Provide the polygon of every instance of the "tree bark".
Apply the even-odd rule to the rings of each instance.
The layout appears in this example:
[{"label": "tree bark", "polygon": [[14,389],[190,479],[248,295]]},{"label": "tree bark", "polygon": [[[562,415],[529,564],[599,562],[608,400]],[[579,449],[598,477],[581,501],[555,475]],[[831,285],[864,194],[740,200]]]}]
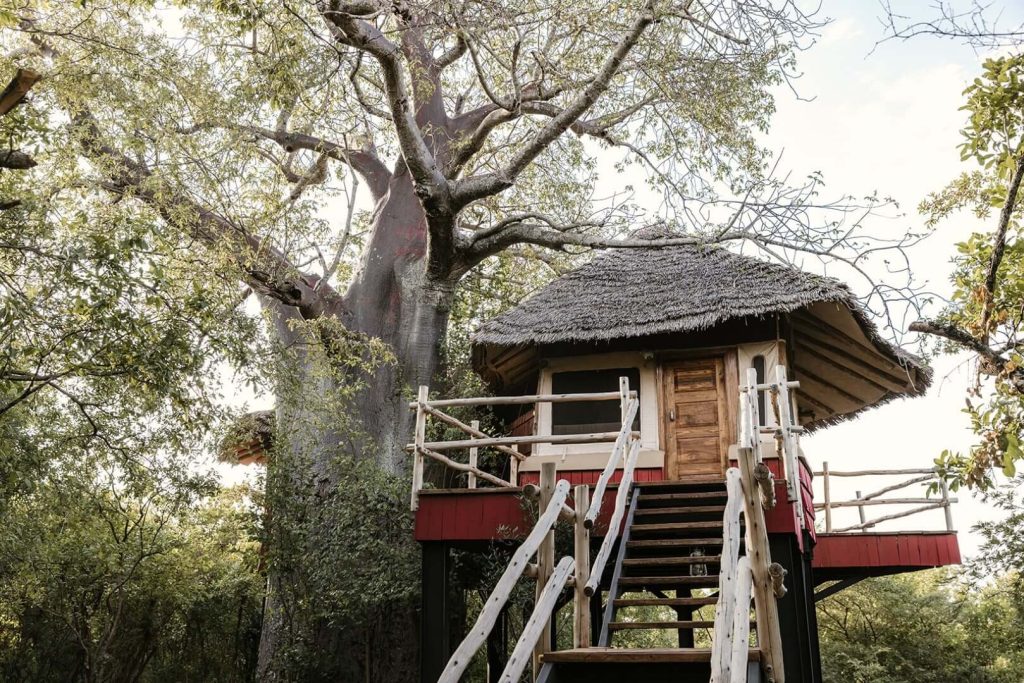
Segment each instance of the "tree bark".
[{"label": "tree bark", "polygon": [[[276,557],[270,564],[267,600],[260,649],[260,678],[267,681],[302,680],[392,682],[416,680],[418,653],[418,600],[383,600],[370,613],[354,619],[319,618],[310,624],[305,614],[329,614],[331,608],[317,604],[332,587],[308,579],[311,574],[330,577],[333,568],[307,566],[323,547],[344,548],[353,541],[333,525],[329,507],[347,494],[339,485],[338,457],[372,461],[380,470],[403,480],[408,476],[408,457],[403,448],[410,436],[412,415],[406,406],[416,386],[430,383],[437,369],[455,289],[455,280],[433,280],[427,273],[426,258],[428,243],[426,218],[407,173],[398,172],[375,209],[374,224],[361,266],[342,302],[326,311],[350,333],[386,343],[394,359],[370,370],[350,370],[348,387],[337,385],[337,377],[326,380],[311,358],[302,358],[288,387],[302,386],[302,400],[287,391],[277,396],[279,429],[285,438],[276,443],[268,480],[271,553],[288,548],[295,554]],[[316,422],[308,419],[313,401],[332,394],[344,394],[358,433],[326,427],[313,433],[288,429],[290,425]],[[276,341],[284,348],[300,348],[304,338],[294,325],[302,319],[295,309],[268,298],[263,303],[272,309]],[[401,531],[411,553],[418,553],[410,527]],[[297,537],[294,530],[303,526],[316,532]],[[408,516],[405,498],[394,502]],[[288,513],[273,507],[287,500]],[[376,568],[386,574],[388,566]]]}]

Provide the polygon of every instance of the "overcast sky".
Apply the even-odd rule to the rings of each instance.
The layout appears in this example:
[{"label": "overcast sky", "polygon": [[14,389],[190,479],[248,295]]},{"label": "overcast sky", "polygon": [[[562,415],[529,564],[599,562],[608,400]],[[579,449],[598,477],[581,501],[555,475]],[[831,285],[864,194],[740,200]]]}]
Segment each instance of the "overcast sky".
[{"label": "overcast sky", "polygon": [[[877,230],[899,230],[921,227],[915,207],[927,193],[940,188],[965,168],[956,149],[964,119],[961,91],[978,74],[983,55],[954,41],[923,37],[906,42],[877,42],[883,37],[879,3],[862,0],[825,1],[822,12],[834,18],[815,46],[803,55],[799,65],[804,75],[796,83],[802,101],[787,91],[778,92],[778,111],[768,138],[771,148],[784,151],[783,165],[797,172],[821,171],[834,192],[862,195],[875,191],[898,199],[907,215],[903,220],[878,222]],[[806,438],[803,450],[816,468],[826,459],[834,470],[879,467],[926,467],[943,448],[966,450],[973,439],[962,409],[971,369],[962,358],[935,358],[936,382],[925,397],[888,404],[856,420]],[[947,276],[955,243],[973,231],[991,229],[965,214],[941,225],[935,234],[911,253],[912,263],[918,275],[929,280],[933,288],[948,293]],[[979,519],[996,515],[983,503],[962,492],[953,516],[961,533],[961,549],[969,555],[977,546],[977,538],[965,531]],[[922,12],[930,4],[916,0],[893,4]],[[934,528],[942,526],[942,513],[928,513]]]}]

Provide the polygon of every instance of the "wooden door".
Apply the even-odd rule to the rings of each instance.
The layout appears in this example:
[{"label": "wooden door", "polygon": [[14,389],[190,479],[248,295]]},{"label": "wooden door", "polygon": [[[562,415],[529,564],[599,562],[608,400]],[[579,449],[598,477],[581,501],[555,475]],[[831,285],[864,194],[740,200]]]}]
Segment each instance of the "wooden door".
[{"label": "wooden door", "polygon": [[680,480],[695,476],[723,475],[730,441],[728,405],[724,357],[719,356],[678,361],[664,367],[664,390],[666,450],[666,479]]}]

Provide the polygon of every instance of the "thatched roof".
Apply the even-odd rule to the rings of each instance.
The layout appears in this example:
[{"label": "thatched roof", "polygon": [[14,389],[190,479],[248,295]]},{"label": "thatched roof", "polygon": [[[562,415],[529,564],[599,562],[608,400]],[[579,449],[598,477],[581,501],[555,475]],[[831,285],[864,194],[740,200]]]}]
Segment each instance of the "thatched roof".
[{"label": "thatched roof", "polygon": [[263,410],[243,414],[229,426],[218,447],[218,457],[221,461],[236,464],[264,463],[273,443],[275,427],[275,413],[271,410]]},{"label": "thatched roof", "polygon": [[694,334],[733,321],[800,312],[833,329],[832,346],[839,337],[850,337],[838,346],[859,343],[867,348],[856,350],[869,354],[867,363],[883,366],[887,382],[873,376],[868,382],[872,390],[846,391],[845,380],[832,378],[823,384],[840,382],[839,398],[830,409],[820,408],[812,423],[835,419],[901,395],[921,393],[930,381],[930,373],[918,358],[885,341],[849,289],[838,280],[809,273],[790,266],[738,254],[716,246],[679,246],[662,248],[610,250],[548,284],[518,306],[484,323],[473,337],[477,367],[481,369],[509,349],[571,343],[596,343],[680,333]]}]

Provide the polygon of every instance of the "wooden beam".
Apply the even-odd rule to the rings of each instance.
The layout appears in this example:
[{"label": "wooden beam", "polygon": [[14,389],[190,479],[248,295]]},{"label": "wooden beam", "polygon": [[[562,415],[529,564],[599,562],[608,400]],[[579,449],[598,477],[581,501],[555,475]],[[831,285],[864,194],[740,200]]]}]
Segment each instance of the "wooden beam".
[{"label": "wooden beam", "polygon": [[790,314],[791,319],[805,323],[815,329],[825,330],[833,336],[850,344],[855,348],[888,367],[892,372],[907,372],[904,368],[892,359],[882,354],[875,348],[866,344],[820,318],[812,314],[796,311]]},{"label": "wooden beam", "polygon": [[797,389],[795,393],[800,399],[802,403],[806,403],[814,406],[826,412],[825,418],[826,417],[839,414],[838,410],[830,406],[811,396],[801,389]]},{"label": "wooden beam", "polygon": [[[474,437],[486,439],[491,437],[479,429],[479,421],[475,420],[469,425],[432,407],[427,403],[423,403],[423,410],[431,416]],[[510,455],[519,460],[524,460],[526,456],[507,446],[494,446],[497,450]]]},{"label": "wooden beam", "polygon": [[[858,507],[884,505],[903,505],[918,504],[941,503],[941,500],[930,498],[896,498],[886,499],[882,498],[870,499],[865,497],[857,500],[841,501],[832,501],[829,507],[834,508]],[[825,509],[825,503],[815,504],[815,509]],[[949,503],[958,503],[958,498],[949,498]]]},{"label": "wooden beam", "polygon": [[[580,444],[612,442],[618,438],[620,432],[605,432],[571,435],[531,435],[467,439],[450,441],[426,442],[422,446],[434,450],[446,450],[477,447],[477,448],[541,443],[554,444]],[[406,449],[411,451],[416,444],[407,444]],[[629,434],[639,436],[639,432],[629,432]]]},{"label": "wooden beam", "polygon": [[454,461],[442,454],[425,447],[422,447],[416,450],[420,455],[425,455],[442,463],[448,467],[456,470],[471,473],[477,477],[500,487],[515,488],[511,483],[497,477],[472,466]]},{"label": "wooden beam", "polygon": [[499,680],[503,683],[518,683],[530,659],[531,652],[537,646],[545,642],[546,634],[552,611],[559,595],[563,590],[574,567],[573,557],[565,556],[560,561],[536,599],[533,612],[513,650]]},{"label": "wooden beam", "polygon": [[[479,397],[452,399],[439,399],[428,402],[431,407],[437,408],[461,406],[516,405],[540,403],[588,402],[620,400],[620,393],[617,391],[604,392],[561,394]],[[417,402],[410,402],[409,407],[414,410],[417,406]],[[637,392],[633,391],[628,393],[632,399],[637,396]]]},{"label": "wooden beam", "polygon": [[590,597],[584,591],[590,577],[590,533],[584,523],[589,506],[590,495],[589,486],[581,483],[574,488],[574,505],[576,513],[574,532],[575,584],[573,643],[575,648],[586,648],[591,646],[592,642]]},{"label": "wooden beam", "polygon": [[814,335],[818,333],[816,329],[808,327],[798,327],[794,329],[797,334],[795,341],[799,344],[811,344],[823,350],[843,358],[849,362],[860,367],[867,372],[873,373],[879,381],[887,382],[893,385],[893,390],[906,390],[909,379],[905,374],[901,376],[888,372],[848,351],[831,343],[822,340]]},{"label": "wooden beam", "polygon": [[905,386],[895,390],[872,379],[859,372],[855,369],[836,361],[835,359],[810,347],[798,339],[796,343],[797,350],[828,364],[837,369],[842,373],[858,381],[865,383],[879,391],[885,393],[889,393],[893,391],[905,392]]},{"label": "wooden beam", "polygon": [[868,577],[866,576],[858,576],[839,580],[814,593],[814,602],[817,603],[824,599],[856,584]]},{"label": "wooden beam", "polygon": [[855,395],[799,365],[794,364],[794,373],[802,380],[808,379],[815,383],[822,385],[850,401],[861,406],[869,402],[869,400]]}]

